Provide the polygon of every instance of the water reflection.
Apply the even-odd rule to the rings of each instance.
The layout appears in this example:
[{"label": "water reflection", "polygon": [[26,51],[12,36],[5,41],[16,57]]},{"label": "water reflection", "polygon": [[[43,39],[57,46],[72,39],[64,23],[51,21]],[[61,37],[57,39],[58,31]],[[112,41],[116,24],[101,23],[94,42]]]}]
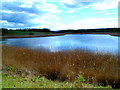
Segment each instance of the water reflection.
[{"label": "water reflection", "polygon": [[41,48],[41,47],[47,49],[51,51],[68,50],[76,49],[79,50],[77,49],[88,50],[94,52],[98,51],[101,52],[106,52],[117,53],[118,51],[118,37],[107,35],[91,34],[69,34],[71,35],[58,36],[44,37],[28,38],[24,38],[10,39],[6,39],[3,41],[1,42],[4,44],[16,46],[29,48],[36,49],[37,49],[37,50]]}]

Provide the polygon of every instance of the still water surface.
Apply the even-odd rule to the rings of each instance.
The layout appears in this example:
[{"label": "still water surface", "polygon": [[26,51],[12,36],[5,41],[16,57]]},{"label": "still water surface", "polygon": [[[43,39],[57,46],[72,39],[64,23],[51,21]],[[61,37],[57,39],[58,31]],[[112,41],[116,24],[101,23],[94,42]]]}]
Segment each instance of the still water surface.
[{"label": "still water surface", "polygon": [[118,50],[118,37],[104,34],[103,35],[95,34],[68,34],[70,35],[59,36],[43,37],[26,38],[6,39],[5,38],[2,42],[1,40],[2,44],[15,46],[29,48],[38,50],[42,48],[46,49],[50,51],[58,51],[63,50],[61,51],[67,50],[71,50],[75,49],[80,50],[87,50],[93,52],[100,52],[104,53],[108,52],[112,53],[117,54]]}]

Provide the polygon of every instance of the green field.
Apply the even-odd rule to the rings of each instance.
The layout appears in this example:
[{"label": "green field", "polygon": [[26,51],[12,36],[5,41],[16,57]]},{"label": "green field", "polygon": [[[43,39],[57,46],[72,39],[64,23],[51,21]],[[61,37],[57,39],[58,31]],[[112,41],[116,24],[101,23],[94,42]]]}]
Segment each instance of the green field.
[{"label": "green field", "polygon": [[51,34],[53,32],[40,32],[28,31],[16,31],[12,30],[14,31],[8,31],[4,34],[2,35],[5,36],[12,36],[25,35],[34,35],[47,34]]}]

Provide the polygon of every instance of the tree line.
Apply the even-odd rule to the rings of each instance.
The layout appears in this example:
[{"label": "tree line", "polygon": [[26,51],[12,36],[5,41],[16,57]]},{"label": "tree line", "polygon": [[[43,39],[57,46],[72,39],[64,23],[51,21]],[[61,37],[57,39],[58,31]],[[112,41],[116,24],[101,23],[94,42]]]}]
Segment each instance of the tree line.
[{"label": "tree line", "polygon": [[[61,30],[52,31],[48,28],[39,29],[33,28],[31,29],[15,29],[14,31],[26,31],[30,32],[28,31],[37,32],[49,32],[62,33],[81,33],[94,32],[118,32],[116,33],[120,32],[120,28],[108,28],[94,29],[83,29],[73,30],[75,29]],[[0,29],[2,32],[2,34],[6,34],[9,29],[9,31],[13,31],[14,30],[12,29],[2,28]]]}]

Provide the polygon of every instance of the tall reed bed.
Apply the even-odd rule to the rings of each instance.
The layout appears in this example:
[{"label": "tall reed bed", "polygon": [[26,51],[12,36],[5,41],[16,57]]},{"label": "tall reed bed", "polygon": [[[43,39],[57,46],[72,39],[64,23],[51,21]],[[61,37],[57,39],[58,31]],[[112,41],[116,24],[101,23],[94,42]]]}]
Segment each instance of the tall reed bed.
[{"label": "tall reed bed", "polygon": [[94,84],[103,85],[105,86],[110,85],[114,88],[120,88],[120,66],[120,62],[117,55],[113,55],[108,53],[106,54],[97,53],[93,53],[82,51],[75,50],[69,51],[51,52],[30,50],[31,49],[20,48],[9,46],[2,45],[2,60],[3,66],[8,66],[21,67],[25,67],[29,69],[33,69],[37,71],[39,75],[40,74],[41,74],[53,80],[57,80],[56,79],[64,81],[65,80],[67,80],[74,81],[78,74],[79,75],[83,75],[86,81],[85,82]]}]

